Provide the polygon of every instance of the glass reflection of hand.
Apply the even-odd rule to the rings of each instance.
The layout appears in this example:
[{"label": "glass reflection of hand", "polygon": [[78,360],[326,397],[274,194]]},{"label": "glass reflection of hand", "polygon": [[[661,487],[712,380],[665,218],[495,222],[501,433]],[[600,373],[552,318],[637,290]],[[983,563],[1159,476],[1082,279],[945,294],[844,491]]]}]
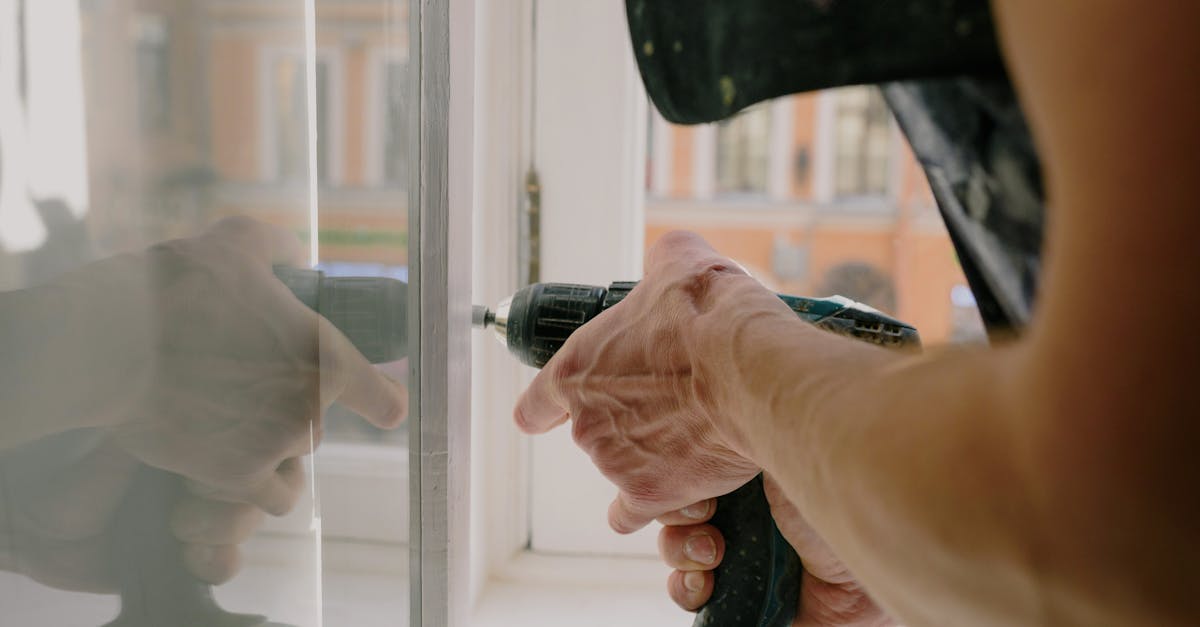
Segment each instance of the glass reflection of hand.
[{"label": "glass reflection of hand", "polygon": [[184,476],[195,494],[214,500],[250,504],[280,516],[292,507],[304,483],[299,457],[309,453],[321,437],[321,414],[336,400],[381,428],[396,427],[408,410],[406,388],[376,371],[336,328],[301,303],[272,273],[273,264],[298,262],[303,252],[300,242],[286,230],[243,218],[225,220],[202,235],[153,246],[137,260],[148,278],[150,319],[156,341],[147,353],[146,371],[131,379],[143,383],[131,391],[127,417],[112,428],[115,441],[143,462]]},{"label": "glass reflection of hand", "polygon": [[[116,592],[118,583],[112,557],[117,531],[113,520],[140,463],[118,447],[101,430],[79,430],[46,438],[0,454],[0,473],[5,497],[0,502],[0,566],[56,588],[97,593]],[[183,545],[183,563],[197,578],[210,583],[222,583],[233,576],[240,565],[237,545],[246,539],[262,519],[262,512],[254,506],[205,499],[193,494],[182,494],[173,505],[170,517],[173,534]]]}]

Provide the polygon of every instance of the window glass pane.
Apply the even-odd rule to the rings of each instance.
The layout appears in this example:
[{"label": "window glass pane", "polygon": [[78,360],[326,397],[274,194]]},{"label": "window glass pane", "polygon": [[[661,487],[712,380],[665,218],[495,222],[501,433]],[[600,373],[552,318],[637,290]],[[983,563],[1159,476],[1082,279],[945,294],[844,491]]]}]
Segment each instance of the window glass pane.
[{"label": "window glass pane", "polygon": [[150,131],[161,131],[169,123],[170,109],[170,83],[169,66],[170,42],[165,19],[161,15],[143,14],[135,18],[135,29],[137,62],[139,110],[143,129]]},{"label": "window glass pane", "polygon": [[[409,296],[402,288],[391,312],[356,292],[330,288],[332,277],[354,276],[406,281],[410,144],[413,124],[407,78],[409,0],[245,0],[234,2],[207,0],[0,0],[0,604],[6,625],[96,626],[141,607],[143,625],[223,624],[220,611],[252,613],[289,625],[395,625],[408,623],[408,473],[406,428],[395,421],[407,402],[402,386],[409,372],[402,350],[380,351],[373,366],[362,355],[390,324],[404,331]],[[216,606],[206,604],[200,579],[228,581],[215,588]],[[306,291],[314,268],[325,273],[323,291]],[[311,305],[337,319],[339,331],[323,325]],[[399,62],[382,75],[374,69],[382,58]],[[195,622],[172,612],[213,612]]]},{"label": "window glass pane", "polygon": [[384,106],[387,114],[384,121],[385,132],[384,159],[384,180],[386,184],[396,186],[407,186],[409,173],[409,149],[411,145],[410,130],[404,122],[409,105],[408,75],[409,67],[406,62],[389,60],[385,62]]}]

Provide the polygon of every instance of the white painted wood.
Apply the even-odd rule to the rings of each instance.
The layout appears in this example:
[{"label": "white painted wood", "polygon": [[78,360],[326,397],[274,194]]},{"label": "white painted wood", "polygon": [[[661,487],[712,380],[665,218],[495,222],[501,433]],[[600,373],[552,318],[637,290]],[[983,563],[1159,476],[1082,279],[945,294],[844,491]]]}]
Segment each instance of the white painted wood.
[{"label": "white painted wood", "polygon": [[415,0],[410,27],[419,46],[416,77],[419,100],[418,184],[410,194],[410,293],[417,299],[410,311],[410,373],[411,571],[411,626],[454,627],[467,624],[469,576],[470,380],[470,314],[471,214],[473,195],[474,0]]},{"label": "white painted wood", "polygon": [[717,148],[717,124],[706,124],[695,127],[693,162],[693,188],[694,198],[698,200],[708,200],[713,198],[716,192]]},{"label": "white painted wood", "polygon": [[[532,39],[532,0],[516,0],[504,3],[480,2],[477,15],[476,146],[476,201],[474,209],[474,258],[473,291],[475,303],[492,306],[518,289],[518,239],[520,235],[519,215],[523,209],[523,182],[530,158]],[[512,422],[511,411],[521,390],[527,385],[534,371],[520,366],[490,332],[476,332],[472,338],[472,399],[471,556],[470,596],[473,603],[513,556],[524,549],[529,539],[529,440],[521,435]]]},{"label": "white painted wood", "polygon": [[[598,284],[640,278],[643,243],[645,96],[634,62],[622,2],[540,2],[538,15],[537,150],[543,188],[543,280]],[[572,442],[566,428],[532,439],[532,550],[544,552],[652,554],[654,547],[653,535],[618,536],[607,527],[605,511],[616,492]]]},{"label": "white painted wood", "polygon": [[652,147],[650,156],[652,169],[651,194],[656,197],[663,198],[670,196],[672,189],[673,155],[674,144],[671,124],[664,119],[653,107],[649,107],[652,141]]},{"label": "white painted wood", "polygon": [[815,133],[813,148],[813,200],[819,204],[826,204],[833,201],[835,195],[836,121],[837,92],[828,90],[817,91]]},{"label": "white painted wood", "polygon": [[777,98],[769,104],[771,119],[769,127],[769,135],[767,189],[769,198],[774,201],[785,201],[790,198],[792,189],[793,155],[793,133],[795,117],[794,101],[790,98]]},{"label": "white painted wood", "polygon": [[888,179],[888,188],[885,192],[884,196],[889,199],[898,198],[903,186],[905,159],[908,145],[907,140],[889,109],[889,131],[890,139],[889,146]]}]

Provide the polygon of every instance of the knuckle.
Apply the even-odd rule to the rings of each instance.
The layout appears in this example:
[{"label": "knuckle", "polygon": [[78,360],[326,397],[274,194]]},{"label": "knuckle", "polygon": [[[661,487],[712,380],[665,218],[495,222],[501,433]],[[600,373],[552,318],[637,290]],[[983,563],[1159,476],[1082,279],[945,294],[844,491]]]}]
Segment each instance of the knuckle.
[{"label": "knuckle", "polygon": [[596,434],[595,422],[588,413],[583,412],[572,417],[571,424],[571,436],[576,445],[585,451],[590,453],[594,450],[595,432]]},{"label": "knuckle", "polygon": [[236,215],[224,217],[214,224],[211,230],[220,233],[252,233],[262,230],[265,226],[265,224],[244,215]]},{"label": "knuckle", "polygon": [[678,248],[684,247],[693,243],[697,237],[694,233],[684,230],[673,230],[660,237],[653,247],[654,252],[668,252]]}]

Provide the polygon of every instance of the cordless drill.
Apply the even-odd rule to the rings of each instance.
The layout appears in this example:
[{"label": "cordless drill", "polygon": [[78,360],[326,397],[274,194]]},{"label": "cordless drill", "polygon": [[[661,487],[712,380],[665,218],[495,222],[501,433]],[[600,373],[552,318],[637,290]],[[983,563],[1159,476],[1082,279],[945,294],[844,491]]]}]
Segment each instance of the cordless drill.
[{"label": "cordless drill", "polygon": [[[697,615],[693,627],[790,627],[798,605],[802,568],[797,554],[778,529],[772,518],[760,474],[742,487],[717,499],[716,511],[710,523],[722,532],[727,547],[721,564],[714,570],[714,593]],[[494,311],[478,306],[473,309],[473,325],[479,328],[492,327],[498,339],[522,362],[539,369],[546,364],[574,331],[604,311],[622,301],[637,286],[636,282],[616,282],[607,287],[553,283],[536,284],[523,288],[499,304]],[[818,299],[778,295],[799,317],[825,330],[890,348],[920,348],[917,329],[866,306],[839,296]]]},{"label": "cordless drill", "polygon": [[[716,512],[710,522],[723,533],[727,547],[723,561],[714,571],[714,594],[698,614],[693,627],[789,627],[797,607],[802,566],[794,550],[781,535],[770,513],[760,475],[734,492],[718,498]],[[638,284],[634,282],[616,282],[607,287],[543,282],[523,288],[493,309],[475,306],[471,322],[479,329],[492,328],[497,337],[521,362],[536,368],[544,367],[573,332],[604,311],[622,301]],[[326,277],[318,271],[276,267],[276,275],[306,304],[330,320],[374,363],[393,361],[406,355],[406,284],[395,279]],[[779,298],[801,318],[825,330],[890,348],[916,348],[921,345],[916,329],[867,306],[839,296],[816,299],[779,294]]]}]

